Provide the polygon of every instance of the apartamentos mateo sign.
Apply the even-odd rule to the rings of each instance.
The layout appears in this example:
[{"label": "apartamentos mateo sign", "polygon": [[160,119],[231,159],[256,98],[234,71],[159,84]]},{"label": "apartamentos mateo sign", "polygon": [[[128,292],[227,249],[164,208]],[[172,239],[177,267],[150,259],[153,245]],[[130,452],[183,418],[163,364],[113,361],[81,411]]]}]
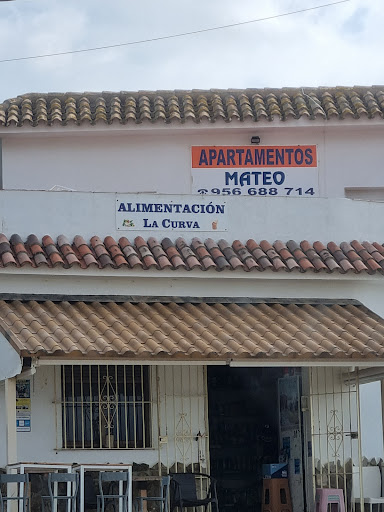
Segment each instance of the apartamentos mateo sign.
[{"label": "apartamentos mateo sign", "polygon": [[123,195],[116,197],[116,226],[118,230],[135,231],[182,231],[203,231],[207,232],[227,230],[227,205],[224,198],[200,197],[176,195],[135,194],[137,195]]},{"label": "apartamentos mateo sign", "polygon": [[313,197],[318,196],[318,182],[317,149],[316,145],[303,145],[299,146],[192,146],[192,193],[202,195],[245,195],[261,197],[288,196],[295,197]]}]

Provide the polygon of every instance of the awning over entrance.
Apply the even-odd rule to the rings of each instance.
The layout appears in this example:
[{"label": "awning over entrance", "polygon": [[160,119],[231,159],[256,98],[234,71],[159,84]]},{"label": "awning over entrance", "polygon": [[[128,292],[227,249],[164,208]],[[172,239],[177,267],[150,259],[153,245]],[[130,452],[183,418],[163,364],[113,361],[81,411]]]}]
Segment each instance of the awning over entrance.
[{"label": "awning over entrance", "polygon": [[260,358],[302,361],[323,358],[376,360],[384,355],[384,320],[360,305],[261,304],[154,303],[74,302],[0,301],[0,329],[17,351],[24,356],[49,356],[70,358],[119,357],[146,359],[204,360],[208,358],[219,360]]}]

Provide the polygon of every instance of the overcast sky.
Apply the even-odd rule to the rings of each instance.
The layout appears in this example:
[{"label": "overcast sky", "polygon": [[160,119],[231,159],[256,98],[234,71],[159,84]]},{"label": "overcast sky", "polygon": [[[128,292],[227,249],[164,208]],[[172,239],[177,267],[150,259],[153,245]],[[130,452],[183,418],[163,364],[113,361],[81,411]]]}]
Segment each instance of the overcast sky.
[{"label": "overcast sky", "polygon": [[[314,11],[219,31],[121,48],[81,54],[28,61],[0,63],[0,101],[27,92],[99,91],[232,88],[337,85],[369,85],[383,83],[382,49],[384,45],[383,14],[383,0],[352,0],[348,2]],[[79,49],[125,42],[190,31],[270,16],[326,3],[333,0],[122,0],[17,0],[10,2],[0,2],[0,59]]]}]

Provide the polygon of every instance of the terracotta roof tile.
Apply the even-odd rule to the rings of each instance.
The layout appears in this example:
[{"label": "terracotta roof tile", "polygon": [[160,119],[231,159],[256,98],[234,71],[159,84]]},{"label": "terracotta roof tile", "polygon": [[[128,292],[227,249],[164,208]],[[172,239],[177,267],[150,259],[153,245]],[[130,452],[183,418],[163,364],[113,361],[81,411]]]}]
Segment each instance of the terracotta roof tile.
[{"label": "terracotta roof tile", "polygon": [[4,267],[11,266],[9,265],[15,266],[17,265],[15,259],[12,254],[11,252],[6,252],[1,255],[1,257],[2,263]]},{"label": "terracotta roof tile", "polygon": [[6,267],[12,265],[12,266],[16,266],[17,264],[9,242],[7,238],[2,234],[0,234],[0,261],[2,266]]},{"label": "terracotta roof tile", "polygon": [[246,246],[253,256],[261,268],[264,269],[273,267],[273,265],[269,260],[266,254],[265,253],[256,242],[252,239],[251,239],[247,241]]},{"label": "terracotta roof tile", "polygon": [[171,268],[172,268],[172,264],[169,260],[159,241],[153,237],[148,239],[148,245],[157,262],[160,269]]},{"label": "terracotta roof tile", "polygon": [[191,270],[195,268],[202,268],[202,266],[192,249],[190,248],[183,238],[179,237],[176,241],[176,246],[181,253],[188,266]]},{"label": "terracotta roof tile", "polygon": [[368,268],[370,272],[371,273],[381,268],[380,266],[375,260],[371,254],[367,251],[365,247],[356,240],[355,240],[351,242],[351,244],[357,252]]},{"label": "terracotta roof tile", "polygon": [[229,243],[225,240],[221,239],[220,241],[219,239],[218,245],[227,261],[229,262],[233,269],[242,268],[243,268],[243,264]]},{"label": "terracotta roof tile", "polygon": [[97,266],[101,266],[101,264],[99,265],[96,259],[91,252],[85,252],[84,250],[84,246],[81,246],[83,250],[84,254],[79,253],[80,255],[80,262],[81,266],[89,267],[92,265]]},{"label": "terracotta roof tile", "polygon": [[321,242],[318,241],[313,244],[314,248],[327,266],[331,272],[337,270],[341,270],[341,268],[333,257],[332,255],[327,249]]},{"label": "terracotta roof tile", "polygon": [[74,265],[80,266],[80,262],[72,248],[68,239],[64,235],[60,235],[57,239],[57,247],[62,256],[65,263],[66,263],[65,267],[71,267]]},{"label": "terracotta roof tile", "polygon": [[327,266],[325,265],[321,259],[321,258],[314,248],[309,242],[305,240],[300,243],[300,246],[308,258],[308,259],[312,264],[317,271],[327,270]]},{"label": "terracotta roof tile", "polygon": [[164,238],[162,242],[162,246],[166,253],[169,260],[172,264],[175,269],[180,268],[187,268],[187,267],[182,258],[178,250],[172,241],[168,238]]},{"label": "terracotta roof tile", "polygon": [[244,245],[239,239],[232,242],[222,239],[216,241],[210,238],[203,241],[194,237],[189,245],[181,236],[174,242],[169,238],[158,240],[152,237],[147,240],[139,236],[135,238],[135,246],[127,238],[121,237],[117,243],[112,236],[105,237],[104,241],[95,235],[88,243],[82,236],[76,236],[71,244],[70,240],[63,235],[58,235],[56,243],[48,234],[40,240],[34,235],[30,235],[25,243],[17,233],[9,239],[4,234],[0,234],[0,266],[5,267],[9,265],[20,267],[25,265],[69,268],[76,265],[86,269],[91,266],[101,268],[135,268],[165,270],[169,269],[233,271],[269,271],[332,272],[344,273],[352,271],[356,273],[377,273],[384,274],[384,247],[376,242],[343,242],[338,245],[331,241],[326,246],[320,242],[312,244],[305,240],[298,243],[292,240],[285,243],[277,239],[273,244],[263,239],[259,244],[251,238]]},{"label": "terracotta roof tile", "polygon": [[258,264],[254,259],[251,254],[248,250],[239,240],[235,240],[232,244],[232,246],[234,250],[240,259],[245,265],[249,270],[256,269],[260,269],[260,268]]},{"label": "terracotta roof tile", "polygon": [[287,270],[287,266],[285,264],[279,256],[279,255],[275,250],[273,246],[267,241],[263,239],[260,243],[261,248],[267,256],[272,263],[272,264],[276,271],[283,270]]},{"label": "terracotta roof tile", "polygon": [[113,267],[115,268],[119,268],[123,266],[128,266],[128,264],[117,242],[110,236],[109,236],[104,239],[104,245],[108,251],[113,261]]},{"label": "terracotta roof tile", "polygon": [[27,253],[25,252],[19,252],[17,255],[17,260],[18,264],[22,267],[26,265],[31,265],[32,267],[32,262]]},{"label": "terracotta roof tile", "polygon": [[375,242],[372,243],[372,244],[377,250],[381,255],[384,255],[384,246],[382,244]]},{"label": "terracotta roof tile", "polygon": [[33,264],[36,266],[46,265],[49,266],[49,264],[41,243],[34,233],[28,236],[25,246],[28,254],[31,259]]},{"label": "terracotta roof tile", "polygon": [[86,268],[91,265],[95,266],[99,266],[91,251],[90,248],[83,244],[79,247],[81,247],[81,253],[80,251],[75,242],[72,247],[73,251],[72,251],[76,258],[76,259],[79,263],[82,268]]},{"label": "terracotta roof tile", "polygon": [[148,246],[145,241],[142,237],[139,236],[135,238],[135,244],[137,251],[141,258],[146,268],[156,267],[157,266],[156,261],[151,252]]},{"label": "terracotta roof tile", "polygon": [[91,250],[90,248],[82,237],[78,236],[77,235],[74,239],[74,244],[75,246],[78,250],[81,256],[88,255],[86,254],[93,255]]},{"label": "terracotta roof tile", "polygon": [[192,248],[194,249],[197,256],[200,259],[201,263],[206,270],[212,268],[216,268],[216,265],[205,246],[201,241],[201,240],[197,238],[193,238],[191,244]]},{"label": "terracotta roof tile", "polygon": [[[17,242],[19,243],[15,243],[12,245],[14,253],[17,255],[20,253],[27,253],[26,249],[23,243],[21,242]],[[12,242],[12,237],[11,239],[11,244]]]},{"label": "terracotta roof tile", "polygon": [[364,241],[362,244],[372,256],[379,265],[383,268],[384,268],[384,257],[377,249],[374,245],[369,243],[369,242]]},{"label": "terracotta roof tile", "polygon": [[0,126],[22,126],[86,124],[94,125],[98,123],[111,124],[116,123],[125,124],[130,122],[139,123],[148,122],[157,123],[214,122],[220,120],[227,122],[272,120],[276,118],[282,121],[302,118],[311,119],[369,119],[384,115],[384,86],[357,87],[305,88],[304,95],[302,88],[226,90],[159,91],[71,93],[28,94],[4,101],[0,106]]},{"label": "terracotta roof tile", "polygon": [[139,267],[143,267],[143,264],[140,259],[135,249],[131,244],[127,238],[123,237],[122,236],[119,240],[119,244],[131,268]]},{"label": "terracotta roof tile", "polygon": [[279,253],[284,259],[286,264],[290,270],[300,269],[301,271],[314,270],[314,267],[302,250],[300,246],[294,240],[289,240],[286,245],[279,241],[274,243],[274,247],[278,250],[281,246]]},{"label": "terracotta roof tile", "polygon": [[205,240],[205,244],[209,252],[217,266],[218,270],[222,270],[227,269],[232,267],[231,265],[225,257],[224,255],[217,244],[213,239],[209,238]]},{"label": "terracotta roof tile", "polygon": [[348,260],[342,249],[333,242],[329,242],[331,243],[328,243],[327,247],[334,257],[335,259],[343,270],[345,272],[351,271],[355,271],[354,267]]},{"label": "terracotta roof tile", "polygon": [[356,260],[361,260],[361,259],[354,249],[350,244],[346,242],[342,242],[340,245],[340,247],[351,262],[352,262]]},{"label": "terracotta roof tile", "polygon": [[225,360],[229,358],[236,360],[252,358],[288,360],[308,360],[327,357],[341,360],[360,359],[381,359],[384,354],[384,320],[362,306],[320,305],[247,304],[163,303],[128,303],[40,302],[0,301],[0,331],[7,332],[8,338],[22,356],[46,356],[78,358],[82,356],[101,356],[149,359],[156,357],[203,360],[211,358]]},{"label": "terracotta roof tile", "polygon": [[96,236],[93,236],[90,241],[96,258],[100,265],[102,269],[103,268],[108,266],[115,267],[115,265],[109,253],[100,238]]},{"label": "terracotta roof tile", "polygon": [[35,243],[31,244],[30,245],[27,240],[27,243],[27,244],[33,256],[35,256],[39,254],[43,254],[44,252],[40,244]]}]

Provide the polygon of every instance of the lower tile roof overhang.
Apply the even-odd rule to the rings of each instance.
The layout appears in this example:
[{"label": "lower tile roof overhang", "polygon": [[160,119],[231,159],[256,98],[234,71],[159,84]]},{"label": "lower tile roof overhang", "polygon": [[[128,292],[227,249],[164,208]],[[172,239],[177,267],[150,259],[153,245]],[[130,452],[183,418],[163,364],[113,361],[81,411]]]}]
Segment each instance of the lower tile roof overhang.
[{"label": "lower tile roof overhang", "polygon": [[327,361],[356,363],[360,361],[384,364],[384,320],[362,305],[355,304],[207,303],[116,302],[48,301],[2,301],[0,303],[0,330],[21,356],[57,360],[65,362],[94,360],[103,361],[178,362],[213,364],[220,362],[265,362],[265,365],[311,362],[317,364]]}]

